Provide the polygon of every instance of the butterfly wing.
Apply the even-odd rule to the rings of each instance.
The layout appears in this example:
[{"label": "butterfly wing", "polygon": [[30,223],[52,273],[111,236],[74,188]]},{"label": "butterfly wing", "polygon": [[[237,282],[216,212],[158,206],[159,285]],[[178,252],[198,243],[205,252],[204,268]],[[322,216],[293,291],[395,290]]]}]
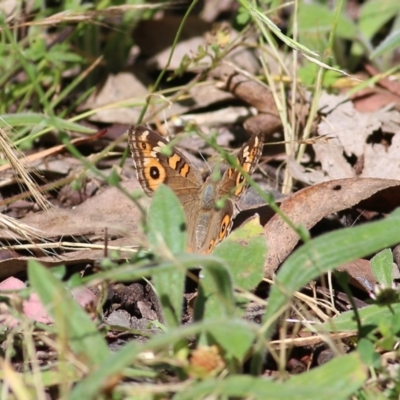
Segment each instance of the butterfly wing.
[{"label": "butterfly wing", "polygon": [[134,126],[129,128],[128,137],[129,144],[132,155],[135,162],[139,181],[145,192],[151,196],[158,187],[163,183],[167,185],[179,196],[192,196],[198,194],[203,182],[200,172],[189,163],[185,156],[173,147],[169,156],[161,150],[169,144],[164,138],[154,131],[142,126]]},{"label": "butterfly wing", "polygon": [[[237,156],[236,162],[247,174],[251,175],[253,172],[259,160],[262,153],[264,142],[264,138],[262,134],[254,135],[243,145]],[[221,198],[222,197],[228,195],[236,202],[244,192],[247,185],[244,176],[240,170],[234,167],[230,167],[224,174],[221,180],[218,191]]]},{"label": "butterfly wing", "polygon": [[204,254],[210,253],[216,245],[228,235],[232,227],[233,205],[232,200],[226,200],[222,209],[216,210],[217,209],[191,208],[186,210],[189,221],[194,221],[196,222],[188,225],[188,232],[189,244],[188,242],[189,251]]}]

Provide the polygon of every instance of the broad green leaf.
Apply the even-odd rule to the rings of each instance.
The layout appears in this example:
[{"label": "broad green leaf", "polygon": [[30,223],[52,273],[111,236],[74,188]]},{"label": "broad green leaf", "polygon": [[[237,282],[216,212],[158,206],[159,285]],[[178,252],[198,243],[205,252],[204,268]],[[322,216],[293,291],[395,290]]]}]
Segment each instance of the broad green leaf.
[{"label": "broad green leaf", "polygon": [[370,262],[372,271],[378,283],[383,285],[386,287],[391,287],[393,282],[393,255],[391,249],[385,249],[380,252],[373,257]]},{"label": "broad green leaf", "polygon": [[356,353],[339,356],[319,367],[305,373],[290,377],[286,382],[277,382],[260,377],[254,377],[247,375],[237,375],[229,376],[225,379],[209,379],[192,385],[174,396],[172,400],[180,400],[203,399],[210,397],[217,398],[243,398],[276,400],[322,400],[348,400],[363,384],[367,378],[367,371],[361,360],[360,355]]},{"label": "broad green leaf", "polygon": [[267,253],[266,240],[264,230],[259,222],[259,218],[255,218],[234,231],[222,242],[214,249],[213,254],[223,260],[228,264],[233,280],[234,284],[244,289],[249,290],[253,289],[259,284],[263,277],[263,269]]},{"label": "broad green leaf", "polygon": [[362,338],[358,341],[357,346],[357,350],[361,357],[361,358],[365,364],[369,367],[378,368],[381,366],[381,358],[379,354],[375,351],[375,347],[373,343],[369,340],[364,338]]},{"label": "broad green leaf", "polygon": [[219,344],[224,350],[225,355],[229,357],[233,357],[240,361],[243,361],[243,359],[250,349],[255,339],[258,327],[244,320],[238,319],[234,330],[231,329],[231,326],[225,325],[218,325],[209,329],[209,334],[213,336]]},{"label": "broad green leaf", "polygon": [[172,190],[172,189],[165,185],[161,185],[154,194],[149,211],[148,218],[148,235],[149,243],[156,253],[161,254],[165,247],[173,254],[177,254],[186,251],[187,241],[186,225],[185,216],[182,205]]},{"label": "broad green leaf", "polygon": [[[384,26],[387,22],[400,13],[400,2],[397,0],[383,0],[379,1],[373,0],[368,0],[361,6],[359,20],[359,30],[363,41],[367,42],[367,46],[372,46],[370,43],[373,38]],[[360,56],[365,52],[364,47],[362,47],[360,43],[354,42],[351,49],[351,54],[355,56]]]},{"label": "broad green leaf", "polygon": [[210,319],[218,317],[234,316],[236,312],[233,290],[233,284],[231,275],[228,267],[221,260],[221,264],[212,264],[206,267],[201,263],[203,269],[201,275],[200,284],[195,304],[194,317],[197,321],[204,318]]},{"label": "broad green leaf", "polygon": [[[376,327],[382,323],[392,318],[393,314],[400,315],[400,304],[392,304],[391,309],[386,306],[371,305],[367,307],[358,310],[358,314],[360,318],[361,326],[367,326]],[[358,328],[356,320],[355,321],[354,311],[347,311],[328,321],[320,325],[316,326],[316,329],[333,332],[337,332],[356,331]]]},{"label": "broad green leaf", "polygon": [[109,350],[105,341],[95,325],[88,315],[77,303],[65,288],[62,282],[58,279],[47,269],[35,260],[28,260],[28,277],[33,289],[37,293],[46,309],[53,318],[56,329],[59,334],[65,336],[71,349],[80,360],[92,366],[98,366],[109,354]]},{"label": "broad green leaf", "polygon": [[290,300],[294,293],[310,281],[344,263],[363,257],[400,242],[400,209],[397,209],[384,220],[365,224],[361,226],[338,230],[318,237],[302,246],[285,261],[278,273],[270,294],[264,319],[264,323],[268,325],[266,332],[268,338],[273,332],[273,327],[277,319],[288,306]]},{"label": "broad green leaf", "polygon": [[[187,238],[185,217],[182,205],[172,190],[168,186],[162,185],[155,192],[149,211],[148,218],[148,237],[150,246],[156,254],[166,258],[171,258],[170,254],[177,254],[186,251],[187,242]],[[161,270],[153,274],[153,283],[163,308],[163,312],[168,326],[178,326],[181,321],[183,295],[185,275],[186,270],[176,259],[175,265],[176,267],[174,271],[165,273]]]}]

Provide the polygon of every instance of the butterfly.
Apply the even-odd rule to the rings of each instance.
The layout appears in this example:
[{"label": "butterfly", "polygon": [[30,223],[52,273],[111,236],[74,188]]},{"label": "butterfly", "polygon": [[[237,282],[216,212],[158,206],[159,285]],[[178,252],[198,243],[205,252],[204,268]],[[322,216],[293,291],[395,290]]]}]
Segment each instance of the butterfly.
[{"label": "butterfly", "polygon": [[[146,194],[151,196],[161,184],[166,184],[175,192],[183,207],[186,216],[188,235],[188,250],[197,253],[210,253],[216,245],[228,235],[232,227],[234,210],[234,204],[246,190],[246,184],[244,176],[238,169],[231,167],[227,169],[220,180],[216,181],[213,174],[204,180],[199,170],[177,149],[173,146],[171,155],[165,155],[169,152],[161,150],[169,144],[163,137],[156,132],[143,126],[131,126],[128,132],[128,141],[136,167],[139,181]],[[238,153],[236,161],[247,174],[252,174],[261,156],[264,142],[263,135],[259,134],[253,136],[246,142]],[[223,203],[222,207],[218,208],[219,203]]]}]

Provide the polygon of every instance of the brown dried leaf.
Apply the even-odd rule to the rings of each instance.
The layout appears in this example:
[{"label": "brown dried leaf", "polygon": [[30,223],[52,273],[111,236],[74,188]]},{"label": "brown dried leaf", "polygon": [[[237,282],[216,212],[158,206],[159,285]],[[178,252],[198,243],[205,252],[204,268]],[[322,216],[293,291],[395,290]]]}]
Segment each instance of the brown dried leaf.
[{"label": "brown dried leaf", "polygon": [[[303,224],[308,230],[324,217],[332,213],[340,211],[358,204],[364,208],[368,203],[374,211],[386,206],[386,212],[391,212],[394,206],[398,206],[400,202],[400,181],[371,178],[355,178],[351,179],[343,179],[321,183],[301,190],[282,201],[281,208],[294,224]],[[265,231],[268,248],[268,255],[265,265],[265,276],[270,278],[278,267],[287,257],[298,242],[299,236],[276,214],[265,226]],[[385,205],[382,201],[382,196],[390,198],[392,203]],[[377,201],[373,201],[376,193]],[[370,202],[360,202],[366,199]]]},{"label": "brown dried leaf", "polygon": [[[358,159],[363,158],[363,169],[357,172],[363,177],[373,177],[389,179],[400,179],[400,165],[398,161],[399,141],[398,135],[400,130],[400,113],[395,110],[390,111],[380,110],[373,113],[362,113],[356,110],[352,102],[348,101],[345,96],[338,96],[325,94],[321,97],[320,106],[327,115],[318,126],[318,134],[327,135],[333,139],[327,144],[319,142],[313,145],[317,160],[321,162],[322,169],[330,179],[346,178],[354,176],[356,172],[348,159],[354,157]],[[377,142],[373,138],[373,133],[381,131],[385,134],[395,134],[390,143],[390,139],[383,138]]]},{"label": "brown dried leaf", "polygon": [[[117,188],[110,187],[71,210],[54,210],[36,213],[23,219],[25,225],[42,233],[45,237],[36,239],[33,251],[42,249],[46,245],[45,255],[40,250],[37,259],[46,265],[56,265],[61,263],[74,264],[78,261],[83,262],[90,262],[104,256],[104,244],[97,250],[79,250],[56,255],[52,253],[52,248],[59,248],[63,246],[63,241],[70,242],[74,240],[65,238],[71,237],[84,238],[83,242],[90,244],[96,241],[103,242],[107,231],[108,238],[122,237],[122,239],[107,242],[109,246],[121,247],[126,246],[138,246],[144,243],[144,236],[141,231],[141,222],[142,214],[134,202],[121,193]],[[12,252],[9,257],[4,257],[0,264],[0,279],[17,273],[25,268],[27,260],[33,257],[21,256],[15,257]],[[0,232],[0,240],[4,243],[25,238],[3,228]],[[131,193],[136,190],[143,191],[136,179],[122,183],[121,186]],[[146,208],[150,200],[146,195],[140,201],[142,207]],[[54,243],[49,241],[60,241]]]},{"label": "brown dried leaf", "polygon": [[376,280],[371,270],[370,261],[363,259],[358,259],[344,264],[337,268],[338,271],[347,272],[350,277],[350,284],[368,293],[372,291],[376,282]]},{"label": "brown dried leaf", "polygon": [[[168,14],[161,19],[147,20],[142,20],[135,30],[134,35],[135,42],[140,48],[142,56],[149,57],[154,57],[166,49],[170,51],[171,45],[174,41],[176,34],[182,22],[181,16]],[[183,42],[191,38],[198,38],[203,36],[207,31],[211,29],[211,24],[202,20],[197,16],[189,16],[185,24],[181,27],[180,42]],[[182,55],[175,60],[176,54],[172,62],[175,66],[180,62]],[[191,48],[186,47],[188,55]],[[197,46],[192,50],[197,51]],[[165,62],[161,67],[164,68]]]},{"label": "brown dried leaf", "polygon": [[225,90],[229,91],[237,97],[254,107],[261,113],[266,113],[270,115],[278,117],[279,114],[272,94],[268,87],[260,84],[253,79],[237,73],[237,71],[231,65],[224,64],[212,71],[211,75],[215,78],[220,80],[222,82],[218,85]]},{"label": "brown dried leaf", "polygon": [[352,96],[352,99],[355,109],[360,112],[373,112],[377,111],[390,104],[400,103],[400,96],[389,92],[387,90],[376,87],[372,88],[366,88],[360,91],[354,96]]},{"label": "brown dried leaf", "polygon": [[99,108],[98,111],[89,117],[90,120],[95,121],[109,123],[119,123],[130,124],[138,119],[141,111],[141,107],[121,107],[119,106],[111,107],[112,104],[126,100],[137,101],[144,100],[148,92],[147,88],[132,74],[127,72],[123,72],[115,75],[110,74],[105,83],[100,90],[95,92],[77,109],[81,110],[94,109]]},{"label": "brown dried leaf", "polygon": [[[78,236],[91,234],[104,235],[106,227],[109,235],[125,235],[134,236],[139,235],[139,230],[141,215],[140,211],[135,204],[115,187],[108,187],[103,191],[82,203],[71,210],[51,210],[47,212],[41,212],[30,215],[21,220],[27,225],[47,234],[47,239],[59,238],[65,236]],[[136,179],[124,182],[120,185],[126,190],[131,193],[135,190],[143,191]],[[0,231],[0,239],[12,239],[13,237],[6,231]],[[144,204],[148,204],[149,199],[145,196],[142,200]]]},{"label": "brown dried leaf", "polygon": [[[105,257],[105,244],[104,242],[97,245],[98,248],[81,249],[60,254],[53,254],[52,250],[47,250],[46,255],[37,256],[33,257],[47,267],[56,266],[63,264],[67,266],[87,264],[100,260]],[[8,257],[3,257],[0,263],[0,279],[4,279],[8,277],[16,274],[26,269],[27,261],[34,256],[23,256],[12,254]],[[120,258],[127,258],[132,256],[132,251],[127,252],[127,248],[135,247],[135,243],[130,238],[124,237],[113,241],[109,240],[106,247],[110,250],[116,248],[120,250]],[[65,244],[61,242],[59,243],[51,243],[51,246],[57,251],[59,247]],[[67,248],[71,250],[72,245],[69,241]],[[89,240],[87,247],[90,246]]]}]

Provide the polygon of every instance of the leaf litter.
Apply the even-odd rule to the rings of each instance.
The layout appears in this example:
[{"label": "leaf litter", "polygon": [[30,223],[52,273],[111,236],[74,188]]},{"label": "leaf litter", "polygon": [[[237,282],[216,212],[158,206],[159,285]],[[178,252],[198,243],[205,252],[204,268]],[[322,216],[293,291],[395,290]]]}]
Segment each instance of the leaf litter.
[{"label": "leaf litter", "polygon": [[[261,162],[254,179],[268,192],[282,197],[278,202],[282,211],[297,225],[305,226],[315,236],[337,229],[382,218],[399,206],[400,163],[399,159],[400,113],[387,99],[393,100],[398,93],[387,96],[384,109],[373,104],[367,113],[356,96],[350,100],[346,94],[330,94],[323,92],[319,103],[314,142],[300,161],[286,155],[283,146],[267,147],[268,162]],[[146,249],[148,245],[142,230],[143,215],[139,208],[116,188],[106,188],[105,181],[95,179],[88,174],[86,185],[92,185],[90,190],[76,190],[65,184],[62,195],[50,192],[48,198],[57,208],[46,212],[28,207],[28,203],[20,203],[27,213],[20,221],[31,229],[23,233],[8,226],[1,229],[0,290],[23,288],[24,282],[15,276],[24,276],[27,260],[33,257],[48,266],[67,265],[69,276],[78,271],[84,275],[87,265],[95,266],[110,250],[121,249],[118,261],[130,258],[132,250]],[[193,81],[172,102],[168,95],[153,95],[145,119],[170,133],[180,132],[182,123],[200,123],[204,131],[216,131],[219,143],[230,149],[244,142],[246,135],[241,125],[250,133],[264,132],[272,143],[282,139],[282,122],[271,91],[252,76],[261,71],[254,52],[244,47],[224,58],[225,62],[211,72],[202,86]],[[165,66],[172,42],[166,33],[181,20],[164,18],[165,27],[158,21],[145,21],[150,24],[157,24],[157,47],[150,46],[154,38],[143,36],[132,50],[132,62],[139,69],[107,76],[106,82],[78,109],[91,110],[90,121],[95,124],[103,123],[119,125],[122,132],[139,117],[148,94],[148,87],[152,82],[147,70],[156,71]],[[148,332],[151,321],[164,321],[158,298],[148,282],[122,282],[110,284],[104,314],[107,324]],[[268,250],[262,270],[249,271],[244,267],[245,275],[272,278],[298,245],[300,238],[264,201],[250,190],[248,200],[241,201],[237,221],[243,221],[259,213]],[[178,45],[169,70],[180,68],[183,55],[197,56],[199,46],[207,47],[207,38],[219,36],[202,20],[185,25],[188,31]],[[52,174],[66,177],[77,166],[74,158],[64,153],[63,144],[48,148],[44,145],[43,153],[31,156],[44,161],[35,166],[48,177]],[[376,282],[369,260],[359,259],[336,268],[349,274],[351,286],[364,292],[355,300],[364,305]],[[207,171],[207,166],[198,156],[199,151],[210,158],[216,154],[206,143],[188,138],[180,143],[191,159]],[[23,313],[37,321],[50,322],[34,294],[24,302]],[[283,160],[297,180],[295,193],[287,197],[281,195],[282,183],[280,172]],[[329,319],[328,306],[321,301],[318,312],[310,306],[306,317],[311,321]],[[258,322],[264,310],[254,299],[246,309],[245,317]],[[303,361],[295,351],[288,363],[289,371],[304,370],[312,361]],[[340,312],[351,307],[346,292],[336,291],[335,305]],[[92,143],[87,143],[86,153],[93,154],[107,146],[97,137]],[[14,194],[16,181],[11,180],[0,188],[4,199]],[[130,193],[141,190],[136,178],[120,183]],[[76,300],[84,307],[97,300],[91,288],[83,293],[90,300]],[[184,322],[192,322],[194,313],[189,301],[185,301]],[[185,298],[196,298],[197,286],[188,283]],[[22,211],[1,205],[4,214],[23,216]],[[325,299],[333,294],[319,283],[316,291]],[[253,290],[263,301],[267,292],[261,284]],[[200,75],[206,65],[196,64],[191,71]],[[121,158],[119,154],[110,157],[110,164],[116,164]],[[135,57],[140,51],[147,61],[141,64]],[[398,266],[393,264],[393,279],[398,279]],[[322,341],[311,336],[304,338],[315,344]],[[140,201],[146,209],[150,201],[144,196]],[[285,346],[284,340],[274,341],[274,347]],[[325,142],[315,139],[319,135],[330,139]],[[121,175],[131,177],[131,172],[120,171]],[[143,26],[137,32],[152,32]],[[233,32],[228,40],[234,40],[238,33]],[[311,297],[312,287],[304,289]],[[267,169],[275,174],[272,178],[266,173]],[[298,120],[304,120],[304,115],[297,114]],[[41,319],[34,316],[35,311],[41,314]]]}]

